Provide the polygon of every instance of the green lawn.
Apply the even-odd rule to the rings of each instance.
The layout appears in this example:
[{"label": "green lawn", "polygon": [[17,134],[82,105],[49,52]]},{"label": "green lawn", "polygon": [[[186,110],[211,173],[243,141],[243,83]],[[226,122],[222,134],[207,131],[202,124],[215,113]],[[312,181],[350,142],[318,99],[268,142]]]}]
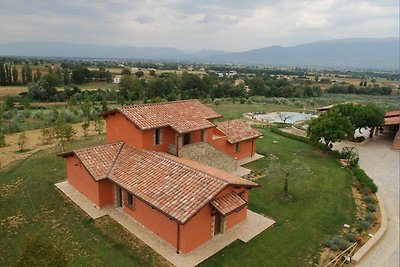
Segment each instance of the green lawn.
[{"label": "green lawn", "polygon": [[[204,262],[201,266],[312,266],[318,263],[320,249],[323,241],[339,232],[344,223],[352,224],[355,220],[355,206],[351,193],[352,177],[348,172],[341,168],[339,163],[335,160],[315,151],[308,145],[276,135],[264,129],[264,137],[258,141],[257,152],[262,153],[273,154],[283,162],[290,162],[295,155],[303,162],[309,165],[313,174],[306,178],[291,179],[289,183],[289,193],[292,197],[288,200],[282,199],[283,187],[283,182],[271,176],[261,178],[257,181],[262,187],[251,190],[250,195],[249,208],[274,219],[276,223],[274,227],[265,231],[246,244],[239,240]],[[248,168],[255,169],[265,168],[270,160],[262,159],[247,165]],[[273,144],[272,140],[278,140],[279,144]]]},{"label": "green lawn", "polygon": [[[9,266],[17,260],[29,235],[39,235],[41,239],[50,242],[67,253],[67,259],[71,266],[157,266],[165,264],[165,260],[142,242],[125,233],[123,228],[111,219],[106,218],[95,223],[70,201],[65,199],[62,194],[55,189],[54,183],[65,179],[66,175],[65,161],[57,156],[59,149],[49,149],[35,154],[5,171],[0,174],[0,266]],[[73,143],[73,147],[91,146],[105,141],[98,137],[93,140],[86,140]]]}]

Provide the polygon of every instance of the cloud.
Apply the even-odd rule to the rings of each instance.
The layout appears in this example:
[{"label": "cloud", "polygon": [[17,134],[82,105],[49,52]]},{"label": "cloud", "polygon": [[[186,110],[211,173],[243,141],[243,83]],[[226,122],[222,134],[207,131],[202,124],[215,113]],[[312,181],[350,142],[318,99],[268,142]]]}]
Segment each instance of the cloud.
[{"label": "cloud", "polygon": [[168,46],[184,49],[215,49],[231,51],[239,51],[273,45],[282,45],[286,46],[327,39],[361,37],[399,37],[399,4],[397,0],[328,0],[320,1],[298,0],[255,0],[251,1],[233,0],[222,1],[216,0],[167,0],[163,1],[147,0],[99,0],[95,1],[73,0],[65,1],[43,0],[2,0],[0,11],[0,30],[1,42],[24,41],[30,40],[141,46]]}]

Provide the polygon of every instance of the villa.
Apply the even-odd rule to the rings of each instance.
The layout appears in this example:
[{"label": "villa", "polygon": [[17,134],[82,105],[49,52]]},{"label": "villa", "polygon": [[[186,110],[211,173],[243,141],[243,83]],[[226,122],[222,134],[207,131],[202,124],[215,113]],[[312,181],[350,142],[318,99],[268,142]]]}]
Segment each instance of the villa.
[{"label": "villa", "polygon": [[117,109],[101,114],[106,122],[106,144],[67,152],[60,155],[66,159],[67,169],[67,182],[86,197],[100,209],[111,205],[130,216],[174,247],[177,253],[189,253],[215,236],[223,234],[235,225],[246,220],[247,215],[248,191],[258,185],[253,182],[228,173],[236,168],[237,161],[253,157],[255,153],[256,141],[262,134],[238,119],[214,124],[214,120],[223,116],[196,100],[187,100],[156,104],[136,105]]}]

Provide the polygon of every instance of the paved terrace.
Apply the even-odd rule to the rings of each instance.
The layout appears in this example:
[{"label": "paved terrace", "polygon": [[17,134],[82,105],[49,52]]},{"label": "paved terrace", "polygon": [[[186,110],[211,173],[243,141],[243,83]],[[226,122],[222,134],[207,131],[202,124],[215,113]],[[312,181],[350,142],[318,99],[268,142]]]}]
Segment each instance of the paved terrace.
[{"label": "paved terrace", "polygon": [[233,242],[238,239],[246,243],[259,234],[274,224],[274,221],[250,210],[248,210],[247,220],[226,231],[224,234],[220,234],[188,254],[176,254],[176,249],[172,246],[131,217],[127,215],[122,211],[111,206],[99,209],[88,199],[78,191],[69,185],[66,180],[55,185],[60,190],[91,217],[95,219],[108,215],[141,240],[177,267],[186,267],[195,266],[216,253]]}]

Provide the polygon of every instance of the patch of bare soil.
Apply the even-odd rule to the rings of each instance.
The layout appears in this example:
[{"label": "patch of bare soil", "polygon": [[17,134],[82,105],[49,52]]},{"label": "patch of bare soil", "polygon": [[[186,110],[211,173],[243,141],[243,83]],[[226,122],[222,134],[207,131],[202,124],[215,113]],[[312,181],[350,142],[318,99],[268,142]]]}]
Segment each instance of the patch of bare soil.
[{"label": "patch of bare soil", "polygon": [[[48,144],[42,144],[42,129],[37,129],[35,130],[30,130],[24,132],[27,138],[26,144],[24,149],[29,150],[23,153],[16,153],[19,149],[18,142],[18,138],[21,133],[9,134],[5,136],[6,147],[0,147],[0,171],[13,162],[17,160],[25,158],[42,149],[58,146],[59,144],[56,140]],[[81,128],[82,123],[77,123],[72,125],[77,133],[73,139],[78,139],[83,137],[83,131],[82,126]],[[94,129],[93,123],[91,124],[88,132],[90,136],[97,134]]]}]

